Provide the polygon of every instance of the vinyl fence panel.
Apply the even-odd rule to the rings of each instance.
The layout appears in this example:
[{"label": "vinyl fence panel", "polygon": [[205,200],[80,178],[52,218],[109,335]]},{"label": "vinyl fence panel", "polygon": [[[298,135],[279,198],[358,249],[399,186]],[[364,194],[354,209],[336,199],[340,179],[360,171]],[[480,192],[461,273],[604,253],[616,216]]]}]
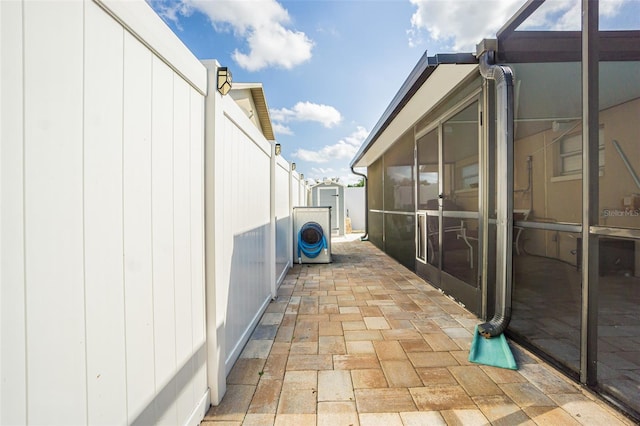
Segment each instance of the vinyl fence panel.
[{"label": "vinyl fence panel", "polygon": [[290,164],[281,157],[277,157],[275,165],[275,181],[273,186],[275,206],[275,219],[276,223],[275,260],[276,264],[275,277],[278,286],[281,283],[291,265],[290,261],[291,257],[290,255],[292,236],[292,213],[290,179]]},{"label": "vinyl fence panel", "polygon": [[144,1],[73,1],[61,2],[0,1],[1,61],[1,228],[1,364],[0,424],[52,424],[199,423],[209,404],[206,375],[204,267],[203,116],[206,71]]},{"label": "vinyl fence panel", "polygon": [[273,266],[271,260],[275,246],[272,234],[271,193],[271,170],[273,146],[261,133],[230,96],[222,96],[216,90],[216,72],[219,65],[216,61],[205,61],[209,76],[209,93],[207,97],[205,111],[205,193],[206,213],[207,335],[209,385],[213,404],[219,404],[226,390],[225,378],[244,347],[257,323],[272,297]]}]

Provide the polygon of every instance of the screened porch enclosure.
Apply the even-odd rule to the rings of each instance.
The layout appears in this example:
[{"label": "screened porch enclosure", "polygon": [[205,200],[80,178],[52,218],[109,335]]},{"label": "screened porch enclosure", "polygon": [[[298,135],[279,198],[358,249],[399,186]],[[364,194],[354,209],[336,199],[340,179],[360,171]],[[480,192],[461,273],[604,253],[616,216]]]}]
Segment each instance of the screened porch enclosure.
[{"label": "screened porch enclosure", "polygon": [[[529,2],[497,34],[497,62],[508,66],[514,71],[513,150],[514,190],[508,195],[513,203],[513,237],[510,248],[513,258],[513,313],[508,335],[531,348],[569,376],[589,386],[636,417],[640,411],[637,398],[640,387],[640,292],[640,84],[640,28],[593,30],[593,18],[588,31],[526,31],[518,28],[542,2]],[[495,84],[481,79],[477,69],[452,83],[445,93],[427,84],[435,72],[419,63],[396,96],[397,103],[390,106],[352,163],[368,167],[370,240],[407,266],[413,264],[417,273],[484,320],[493,315],[496,255],[496,136]],[[435,69],[466,64],[461,58],[437,56],[430,58]],[[581,44],[598,37],[600,48],[583,57]],[[406,215],[405,232],[388,223]],[[402,193],[411,194],[402,208],[394,202]],[[415,73],[421,72],[426,82],[416,83]],[[401,169],[412,176],[397,179]],[[424,104],[421,110],[414,108],[414,101]],[[412,181],[413,191],[403,188]]]},{"label": "screened porch enclosure", "polygon": [[584,284],[583,265],[583,207],[590,199],[596,210],[597,254],[587,267],[596,270],[588,284],[595,287],[597,301],[597,342],[590,342],[597,351],[597,386],[625,404],[637,404],[632,396],[640,382],[640,328],[636,325],[640,316],[640,301],[637,290],[640,284],[640,241],[634,237],[640,227],[640,210],[635,200],[640,189],[636,171],[640,169],[640,126],[637,119],[640,113],[640,86],[636,83],[640,78],[640,61],[608,61],[599,63],[599,119],[594,153],[599,193],[583,193],[582,89],[580,82],[580,62],[568,62],[516,63],[511,65],[517,76],[519,87],[516,100],[514,163],[515,178],[514,209],[525,213],[514,225],[519,237],[514,248],[514,314],[510,330],[513,335],[538,350],[576,379],[580,377],[582,356],[583,298]]}]

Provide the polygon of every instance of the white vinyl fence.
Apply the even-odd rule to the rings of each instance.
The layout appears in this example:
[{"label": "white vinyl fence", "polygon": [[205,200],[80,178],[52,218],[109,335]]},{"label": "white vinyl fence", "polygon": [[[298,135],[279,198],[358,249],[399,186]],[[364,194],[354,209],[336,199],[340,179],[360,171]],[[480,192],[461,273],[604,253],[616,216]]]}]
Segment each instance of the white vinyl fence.
[{"label": "white vinyl fence", "polygon": [[225,378],[292,262],[291,207],[306,204],[308,188],[286,160],[275,156],[274,141],[268,141],[229,96],[221,97],[212,81],[218,62],[200,63],[143,0],[75,0],[58,2],[17,0],[0,2],[0,344],[0,424],[146,424],[197,425],[212,402],[219,403],[225,391]]},{"label": "white vinyl fence", "polygon": [[365,212],[366,208],[365,199],[365,187],[346,187],[344,195],[346,215],[350,218],[353,231],[361,231],[365,230]]},{"label": "white vinyl fence", "polygon": [[209,404],[206,376],[203,183],[203,118],[206,70],[144,2],[96,1],[33,2],[16,0],[0,2],[1,57],[1,294],[1,385],[0,424],[198,424]]},{"label": "white vinyl fence", "polygon": [[268,304],[276,295],[277,287],[291,265],[292,251],[291,229],[292,193],[300,191],[300,182],[296,172],[290,172],[290,164],[275,155],[274,141],[268,141],[230,96],[223,96],[215,91],[216,70],[219,64],[215,61],[204,61],[209,73],[209,94],[206,101],[206,134],[205,138],[206,164],[206,217],[207,323],[209,362],[209,383],[213,404],[219,403],[226,389],[225,378],[240,354]]},{"label": "white vinyl fence", "polygon": [[276,232],[275,239],[276,243],[275,248],[275,262],[276,268],[275,272],[276,282],[279,284],[284,278],[288,269],[291,265],[292,229],[292,218],[291,213],[292,205],[290,185],[292,179],[290,165],[284,158],[277,156],[274,169],[275,179],[272,193],[274,194]]}]

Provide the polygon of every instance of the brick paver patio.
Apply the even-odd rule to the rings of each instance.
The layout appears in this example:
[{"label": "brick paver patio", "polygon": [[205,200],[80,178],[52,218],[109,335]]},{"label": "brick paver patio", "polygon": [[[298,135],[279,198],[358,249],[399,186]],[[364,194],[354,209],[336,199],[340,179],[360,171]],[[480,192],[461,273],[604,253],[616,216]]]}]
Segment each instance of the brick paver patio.
[{"label": "brick paver patio", "polygon": [[334,263],[327,265],[294,265],[281,286],[277,300],[271,303],[227,379],[227,392],[221,404],[210,409],[202,425],[385,425],[516,425],[629,425],[633,423],[517,345],[511,344],[520,370],[514,371],[473,364],[467,361],[473,329],[478,319],[368,242],[333,239]]}]

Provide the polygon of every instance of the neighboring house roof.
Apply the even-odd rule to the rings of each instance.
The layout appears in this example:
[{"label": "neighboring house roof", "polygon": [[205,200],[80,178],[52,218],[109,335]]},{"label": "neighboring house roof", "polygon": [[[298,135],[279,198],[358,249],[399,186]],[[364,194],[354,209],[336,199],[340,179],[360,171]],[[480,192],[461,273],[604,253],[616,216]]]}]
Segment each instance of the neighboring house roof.
[{"label": "neighboring house roof", "polygon": [[252,102],[255,107],[255,111],[246,111],[248,115],[251,113],[255,114],[263,134],[267,140],[275,140],[275,137],[263,88],[262,83],[241,83],[233,82],[231,94],[237,102],[239,99],[239,93],[243,92],[247,92],[251,95]]},{"label": "neighboring house roof", "polygon": [[426,52],[411,72],[351,162],[352,167],[367,167],[376,160],[411,126],[435,106],[452,90],[477,70],[478,62],[472,53],[442,54],[428,57]]}]

